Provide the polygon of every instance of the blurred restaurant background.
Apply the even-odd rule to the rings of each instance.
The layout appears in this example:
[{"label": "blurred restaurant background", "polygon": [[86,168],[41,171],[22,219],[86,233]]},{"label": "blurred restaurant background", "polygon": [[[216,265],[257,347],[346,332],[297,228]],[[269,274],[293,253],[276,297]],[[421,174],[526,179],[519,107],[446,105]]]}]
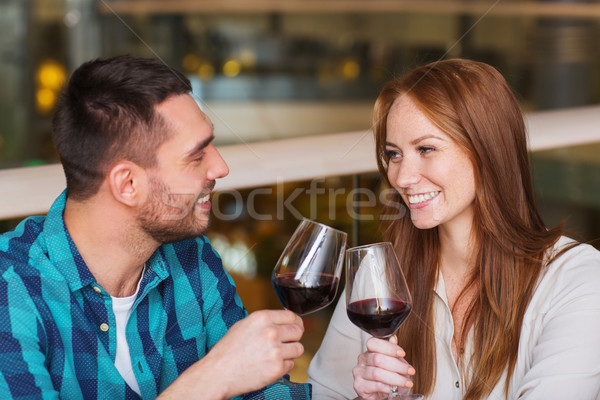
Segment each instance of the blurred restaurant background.
[{"label": "blurred restaurant background", "polygon": [[[188,75],[202,106],[214,123],[217,146],[243,145],[251,151],[254,143],[277,143],[293,138],[312,138],[344,132],[363,132],[369,136],[372,106],[383,83],[419,64],[446,58],[465,57],[488,63],[498,68],[512,86],[526,112],[566,109],[600,104],[600,1],[490,0],[150,0],[0,0],[0,168],[20,170],[59,162],[51,138],[50,120],[57,96],[72,70],[88,59],[126,54],[157,58]],[[302,215],[347,231],[352,245],[381,241],[377,224],[380,202],[357,189],[379,190],[380,181],[374,169],[370,172],[315,176],[308,180],[282,179],[274,185],[252,187],[252,181],[235,191],[223,192],[213,198],[214,217],[208,235],[234,278],[247,309],[280,308],[270,282],[271,270]],[[564,221],[583,241],[600,238],[600,132],[595,142],[531,152],[537,196],[548,226]],[[306,355],[298,361],[292,378],[304,381],[306,367],[321,341],[333,306],[304,318]],[[0,222],[1,232],[12,229],[24,215],[11,215]],[[0,187],[1,196],[11,196],[11,187]],[[315,161],[306,153],[307,166]]]}]

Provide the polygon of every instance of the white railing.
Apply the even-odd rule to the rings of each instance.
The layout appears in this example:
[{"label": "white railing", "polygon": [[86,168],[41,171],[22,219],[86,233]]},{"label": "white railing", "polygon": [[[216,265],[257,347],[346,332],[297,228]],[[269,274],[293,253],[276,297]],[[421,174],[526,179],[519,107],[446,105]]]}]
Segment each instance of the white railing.
[{"label": "white railing", "polygon": [[[307,180],[329,176],[342,176],[376,171],[373,140],[371,132],[362,131],[285,139],[274,141],[222,146],[218,148],[230,168],[230,175],[217,182],[217,190],[226,190],[268,186],[278,183]],[[46,213],[55,198],[64,189],[65,181],[60,165],[45,166],[0,170],[0,220]],[[535,151],[591,143],[600,142],[600,105],[586,107],[531,113],[526,116],[529,133],[530,150]]]}]

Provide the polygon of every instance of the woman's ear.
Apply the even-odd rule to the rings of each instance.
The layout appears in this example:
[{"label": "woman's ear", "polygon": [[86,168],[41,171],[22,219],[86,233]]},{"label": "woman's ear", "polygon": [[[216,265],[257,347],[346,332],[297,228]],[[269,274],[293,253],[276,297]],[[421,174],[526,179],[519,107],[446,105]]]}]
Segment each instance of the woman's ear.
[{"label": "woman's ear", "polygon": [[127,161],[121,161],[114,165],[110,170],[107,177],[109,186],[111,193],[115,200],[127,206],[134,207],[140,204],[144,199],[146,194],[147,176],[145,170],[134,163]]}]

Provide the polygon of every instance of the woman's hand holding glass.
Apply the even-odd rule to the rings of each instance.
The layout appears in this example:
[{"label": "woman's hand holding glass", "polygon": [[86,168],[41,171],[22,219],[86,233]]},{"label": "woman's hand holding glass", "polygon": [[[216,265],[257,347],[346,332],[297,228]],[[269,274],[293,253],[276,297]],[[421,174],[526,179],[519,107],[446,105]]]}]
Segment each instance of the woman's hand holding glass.
[{"label": "woman's hand holding glass", "polygon": [[[415,369],[403,358],[405,354],[404,350],[396,344],[397,342],[396,336],[391,336],[389,340],[372,337],[366,343],[367,351],[359,355],[357,365],[353,368],[354,384],[354,390],[363,400],[382,400],[389,399],[390,387],[396,387],[398,395],[407,395],[411,387],[413,386],[411,376],[415,374]],[[421,397],[414,397],[415,400]]]}]

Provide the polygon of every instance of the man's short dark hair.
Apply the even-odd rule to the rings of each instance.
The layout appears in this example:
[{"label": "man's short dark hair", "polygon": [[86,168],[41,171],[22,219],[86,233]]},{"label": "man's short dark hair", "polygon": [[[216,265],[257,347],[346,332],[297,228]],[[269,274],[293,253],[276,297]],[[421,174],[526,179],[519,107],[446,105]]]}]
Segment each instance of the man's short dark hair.
[{"label": "man's short dark hair", "polygon": [[96,194],[110,167],[119,160],[127,160],[144,167],[151,167],[156,164],[156,150],[170,134],[161,116],[155,112],[155,106],[172,96],[191,92],[190,81],[181,73],[156,60],[139,58],[131,56],[120,56],[113,58],[86,62],[73,72],[59,100],[53,120],[53,136],[66,176],[68,197],[83,201]]}]

